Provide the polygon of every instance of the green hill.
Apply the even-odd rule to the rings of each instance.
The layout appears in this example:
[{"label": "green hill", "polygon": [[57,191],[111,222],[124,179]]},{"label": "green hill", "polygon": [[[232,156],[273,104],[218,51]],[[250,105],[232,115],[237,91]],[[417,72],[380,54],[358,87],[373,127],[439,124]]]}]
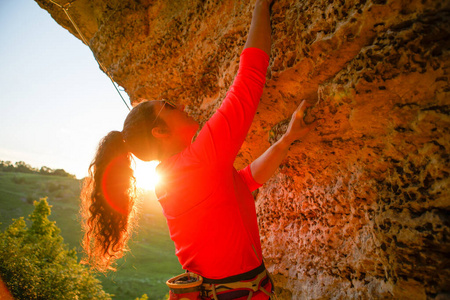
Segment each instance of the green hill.
[{"label": "green hill", "polygon": [[[174,246],[169,237],[167,226],[159,205],[150,193],[142,195],[143,203],[137,232],[132,239],[130,245],[131,252],[118,262],[117,271],[98,276],[107,292],[115,295],[112,299],[134,299],[144,294],[148,295],[150,299],[163,299],[168,292],[165,281],[169,278],[182,272],[174,252]],[[45,175],[5,172],[0,172],[0,223],[0,229],[3,230],[12,223],[12,218],[27,217],[33,210],[33,201],[43,197],[48,197],[48,202],[52,207],[52,212],[49,219],[56,222],[57,226],[61,229],[61,234],[70,248],[76,248],[80,258],[81,252],[80,242],[82,236],[78,213],[79,195],[82,181],[71,178]]]}]

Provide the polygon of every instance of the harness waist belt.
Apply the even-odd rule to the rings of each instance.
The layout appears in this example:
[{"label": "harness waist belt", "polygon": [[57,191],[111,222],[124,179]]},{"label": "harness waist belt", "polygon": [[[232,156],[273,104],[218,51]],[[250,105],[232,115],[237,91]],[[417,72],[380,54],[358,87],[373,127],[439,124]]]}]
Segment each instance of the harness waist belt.
[{"label": "harness waist belt", "polygon": [[202,276],[203,280],[203,283],[214,284],[219,284],[235,282],[246,280],[249,280],[254,278],[265,270],[265,268],[264,261],[261,265],[254,269],[244,273],[220,279],[212,279],[206,278]]},{"label": "harness waist belt", "polygon": [[[260,266],[248,272],[241,274],[217,280],[204,279],[201,290],[202,290],[202,296],[207,299],[221,300],[232,299],[248,295],[248,299],[251,299],[254,293],[260,291],[270,297],[273,289],[273,283],[270,279],[269,275],[265,268],[263,262]],[[271,283],[271,290],[266,290],[265,286],[269,283],[269,279]]]}]

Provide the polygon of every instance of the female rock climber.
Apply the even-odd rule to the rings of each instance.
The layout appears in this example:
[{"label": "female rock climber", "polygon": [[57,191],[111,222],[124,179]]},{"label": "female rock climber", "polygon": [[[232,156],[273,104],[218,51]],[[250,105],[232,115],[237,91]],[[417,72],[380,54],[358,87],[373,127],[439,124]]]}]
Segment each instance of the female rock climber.
[{"label": "female rock climber", "polygon": [[134,107],[125,120],[123,130],[110,132],[100,143],[95,157],[89,168],[89,176],[85,182],[82,194],[82,213],[84,217],[85,235],[83,243],[90,264],[101,271],[110,268],[113,261],[123,255],[133,223],[133,217],[136,213],[133,172],[131,168],[131,153],[143,161],[160,160],[157,170],[162,179],[155,191],[168,223],[171,239],[175,242],[176,254],[183,269],[201,276],[203,280],[202,291],[203,299],[269,299],[273,287],[264,268],[254,200],[251,193],[270,178],[286,155],[291,144],[306,135],[312,127],[303,121],[307,104],[303,101],[292,116],[288,129],[281,139],[247,167],[238,171],[232,166],[252,122],[263,90],[271,46],[270,9],[271,0],[257,0],[247,40],[240,57],[239,71],[221,106],[202,128],[194,142],[193,138],[199,127],[198,123],[183,111],[184,107],[174,105],[166,101],[146,101]]}]

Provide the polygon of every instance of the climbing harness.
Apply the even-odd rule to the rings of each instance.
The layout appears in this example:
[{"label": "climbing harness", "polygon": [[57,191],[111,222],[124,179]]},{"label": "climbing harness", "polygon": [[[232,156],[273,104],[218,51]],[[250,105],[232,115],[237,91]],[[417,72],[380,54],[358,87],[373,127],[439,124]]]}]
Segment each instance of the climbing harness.
[{"label": "climbing harness", "polygon": [[192,272],[188,272],[169,279],[166,283],[170,289],[169,300],[210,300],[233,299],[245,297],[249,300],[258,292],[260,291],[270,297],[274,295],[273,293],[274,287],[273,282],[263,263],[259,267],[246,273],[218,280],[205,278]]},{"label": "climbing harness", "polygon": [[70,15],[68,11],[70,7],[76,0],[69,2],[64,5],[59,4],[52,0],[47,0],[49,1],[63,10],[65,14],[77,32],[80,36],[84,44],[89,47],[94,57],[94,58],[104,73],[108,76],[117,92],[128,109],[129,110],[131,110],[120,92],[113,79],[109,72],[97,58],[95,54],[90,47],[89,43],[87,41]]},{"label": "climbing harness", "polygon": [[267,291],[265,287],[269,284],[270,279],[266,270],[265,270],[259,274],[252,280],[245,280],[227,283],[209,283],[203,283],[203,292],[202,296],[205,295],[206,299],[210,299],[219,300],[218,295],[222,294],[236,298],[247,296],[249,297],[246,299],[251,299],[256,292],[260,291],[270,297],[272,295],[271,291]]}]

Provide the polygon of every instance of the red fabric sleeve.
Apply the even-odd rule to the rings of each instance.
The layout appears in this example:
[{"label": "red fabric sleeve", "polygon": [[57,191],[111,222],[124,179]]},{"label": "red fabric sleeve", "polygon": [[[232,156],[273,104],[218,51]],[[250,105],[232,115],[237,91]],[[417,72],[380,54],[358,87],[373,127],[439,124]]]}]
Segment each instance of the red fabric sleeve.
[{"label": "red fabric sleeve", "polygon": [[241,146],[245,139],[254,117],[261,97],[266,77],[266,72],[269,61],[269,56],[263,51],[257,48],[245,48],[240,57],[239,71],[221,106],[204,126],[192,146],[192,151],[199,157],[203,157],[206,163],[208,160],[214,167],[223,166],[227,167],[232,165]]},{"label": "red fabric sleeve", "polygon": [[255,181],[251,172],[251,169],[249,164],[247,167],[238,171],[239,175],[240,175],[250,191],[252,192],[257,189],[261,187],[262,185]]}]

